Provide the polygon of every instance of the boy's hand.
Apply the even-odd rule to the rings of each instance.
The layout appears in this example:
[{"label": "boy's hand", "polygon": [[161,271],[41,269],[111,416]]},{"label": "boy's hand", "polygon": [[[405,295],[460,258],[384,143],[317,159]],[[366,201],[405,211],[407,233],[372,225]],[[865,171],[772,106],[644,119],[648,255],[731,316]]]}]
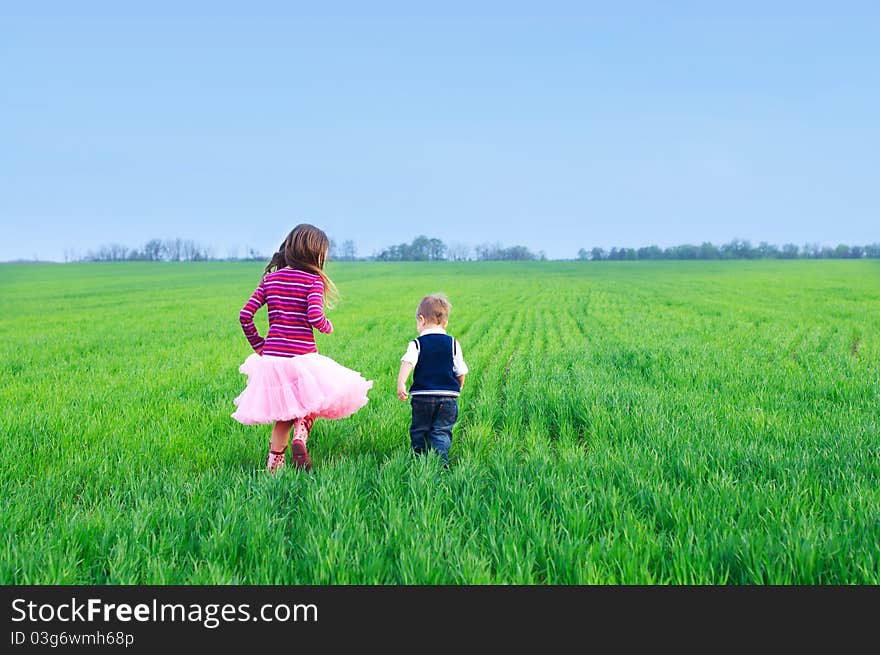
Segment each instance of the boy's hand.
[{"label": "boy's hand", "polygon": [[397,396],[399,400],[404,401],[407,399],[408,395],[405,389],[405,387],[399,386],[397,390]]}]

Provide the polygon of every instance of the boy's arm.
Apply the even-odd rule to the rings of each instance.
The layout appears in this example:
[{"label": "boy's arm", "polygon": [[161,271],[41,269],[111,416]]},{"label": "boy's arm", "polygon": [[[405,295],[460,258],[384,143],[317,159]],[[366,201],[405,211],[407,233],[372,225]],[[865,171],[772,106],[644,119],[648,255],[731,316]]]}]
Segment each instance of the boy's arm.
[{"label": "boy's arm", "polygon": [[408,395],[406,391],[406,382],[410,373],[413,369],[413,364],[407,361],[402,361],[398,376],[397,387],[397,395],[400,400],[403,401],[407,400]]},{"label": "boy's arm", "polygon": [[410,373],[418,362],[419,352],[418,340],[414,339],[408,343],[407,349],[401,360],[401,366],[399,371],[397,389],[397,396],[401,401],[405,401],[408,396],[405,386]]},{"label": "boy's arm", "polygon": [[469,370],[465,362],[462,354],[461,347],[457,340],[454,341],[453,356],[453,372],[459,383],[460,391],[463,387],[465,378]]}]

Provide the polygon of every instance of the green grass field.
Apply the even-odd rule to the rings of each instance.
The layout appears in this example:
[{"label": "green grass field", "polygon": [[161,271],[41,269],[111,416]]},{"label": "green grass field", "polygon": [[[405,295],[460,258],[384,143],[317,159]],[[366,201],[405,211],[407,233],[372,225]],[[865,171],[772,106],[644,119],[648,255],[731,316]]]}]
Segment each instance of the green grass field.
[{"label": "green grass field", "polygon": [[[264,472],[269,427],[240,425],[229,417],[245,381],[237,367],[251,351],[238,325],[238,311],[259,281],[260,263],[0,265],[0,433],[3,439],[0,580],[3,584],[479,584],[692,583],[725,584],[880,584],[880,261],[736,261],[732,262],[585,263],[571,262],[423,264],[335,263],[328,268],[344,298],[331,313],[335,334],[317,336],[320,351],[375,381],[368,406],[347,420],[317,422],[310,443],[313,472]],[[394,396],[399,359],[414,331],[414,310],[423,293],[445,291],[453,303],[449,332],[458,337],[470,368],[447,472],[432,458],[413,459],[408,446],[409,407]],[[256,323],[265,332],[265,309]]]}]

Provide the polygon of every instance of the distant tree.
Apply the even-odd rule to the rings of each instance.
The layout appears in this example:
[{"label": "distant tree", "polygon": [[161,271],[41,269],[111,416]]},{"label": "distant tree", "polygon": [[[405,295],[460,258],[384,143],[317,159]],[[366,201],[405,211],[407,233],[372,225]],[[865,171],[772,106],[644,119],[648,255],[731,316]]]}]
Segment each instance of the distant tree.
[{"label": "distant tree", "polygon": [[441,260],[446,258],[446,246],[440,239],[419,235],[409,244],[403,243],[388,247],[377,254],[374,258],[384,261],[418,261]]},{"label": "distant tree", "polygon": [[129,248],[121,244],[114,243],[109,245],[104,249],[106,254],[104,259],[107,261],[125,261]]},{"label": "distant tree", "polygon": [[774,245],[762,241],[754,250],[754,256],[758,258],[776,258],[780,255],[778,248]]},{"label": "distant tree", "polygon": [[671,249],[673,254],[673,259],[693,260],[697,259],[700,251],[698,246],[690,244],[682,244]]},{"label": "distant tree", "polygon": [[512,246],[501,251],[501,259],[504,260],[520,261],[529,260],[533,260],[538,257],[525,246]]},{"label": "distant tree", "polygon": [[217,259],[216,254],[214,247],[205,245],[199,244],[197,250],[199,259],[197,261],[206,261],[213,260]]},{"label": "distant tree", "polygon": [[642,247],[637,250],[637,258],[641,260],[655,260],[663,258],[663,251],[658,245],[651,245],[646,247]]},{"label": "distant tree", "polygon": [[85,261],[99,261],[103,262],[112,261],[123,261],[127,259],[129,248],[119,244],[108,244],[99,247],[96,251],[88,251],[85,257]]},{"label": "distant tree", "polygon": [[865,256],[871,258],[880,258],[880,243],[875,243],[864,246]]},{"label": "distant tree", "polygon": [[162,242],[163,256],[164,259],[174,262],[181,261],[183,250],[183,241],[180,237],[175,239],[167,239]]},{"label": "distant tree", "polygon": [[840,244],[833,250],[833,257],[838,258],[850,258],[850,247],[845,244]]},{"label": "distant tree", "polygon": [[450,244],[447,248],[447,257],[453,261],[464,261],[470,259],[470,247],[462,243],[459,242]]},{"label": "distant tree", "polygon": [[698,253],[698,259],[711,260],[718,259],[722,256],[719,248],[710,242],[704,242],[699,246]]},{"label": "distant tree", "polygon": [[589,259],[589,252],[584,248],[582,248],[578,250],[577,255],[577,259],[583,261],[585,261]]},{"label": "distant tree", "polygon": [[349,239],[342,242],[341,251],[342,259],[349,261],[356,259],[357,249],[354,241]]},{"label": "distant tree", "polygon": [[696,259],[700,254],[700,250],[699,246],[696,246],[691,243],[686,243],[686,244],[679,246],[679,254],[682,259]]},{"label": "distant tree", "polygon": [[722,245],[720,251],[723,258],[728,259],[752,259],[756,254],[748,240],[743,240],[735,239],[730,242]]},{"label": "distant tree", "polygon": [[524,246],[518,245],[505,248],[498,243],[493,244],[481,244],[475,247],[476,259],[483,261],[501,260],[512,261],[534,260],[540,257]]},{"label": "distant tree", "polygon": [[193,261],[199,259],[200,251],[199,253],[199,248],[195,242],[191,240],[182,240],[180,244],[180,259],[183,261]]},{"label": "distant tree", "polygon": [[143,250],[144,258],[149,261],[158,261],[162,258],[163,248],[161,240],[157,239],[151,239],[144,245]]},{"label": "distant tree", "polygon": [[813,258],[817,258],[821,257],[821,246],[817,243],[805,243],[802,248],[801,253],[803,257]]},{"label": "distant tree", "polygon": [[475,248],[476,258],[483,261],[499,259],[499,254],[502,249],[500,243],[491,244],[487,243],[477,245]]},{"label": "distant tree", "polygon": [[791,243],[787,243],[782,246],[781,253],[781,258],[788,259],[793,259],[799,257],[799,249],[797,245]]},{"label": "distant tree", "polygon": [[593,247],[590,252],[590,259],[594,261],[600,261],[607,258],[607,254],[603,248],[597,247]]},{"label": "distant tree", "polygon": [[434,238],[430,238],[428,245],[428,258],[434,261],[438,261],[446,259],[446,245],[440,239]]},{"label": "distant tree", "polygon": [[418,261],[424,261],[430,259],[431,240],[422,234],[414,239],[410,246],[410,250],[408,259]]}]

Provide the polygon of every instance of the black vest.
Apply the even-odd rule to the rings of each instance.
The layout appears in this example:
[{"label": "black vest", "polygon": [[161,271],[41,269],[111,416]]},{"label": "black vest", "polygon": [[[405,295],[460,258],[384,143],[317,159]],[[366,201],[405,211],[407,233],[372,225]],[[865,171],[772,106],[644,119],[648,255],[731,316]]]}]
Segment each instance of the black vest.
[{"label": "black vest", "polygon": [[460,385],[454,373],[453,359],[456,347],[453,337],[448,335],[435,333],[421,336],[414,340],[419,354],[413,373],[413,381],[409,393],[413,395],[435,395],[458,396],[460,392]]}]

